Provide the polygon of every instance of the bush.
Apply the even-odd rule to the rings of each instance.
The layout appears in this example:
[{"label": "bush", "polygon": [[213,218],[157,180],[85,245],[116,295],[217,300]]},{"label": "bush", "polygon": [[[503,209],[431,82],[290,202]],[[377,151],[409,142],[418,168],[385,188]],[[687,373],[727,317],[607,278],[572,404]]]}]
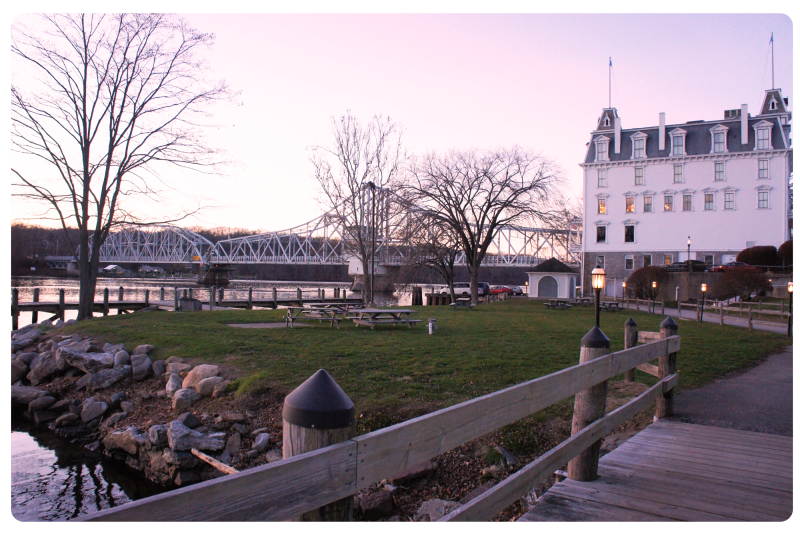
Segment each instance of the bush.
[{"label": "bush", "polygon": [[[668,273],[664,268],[657,266],[645,266],[635,271],[627,280],[626,289],[634,294],[638,298],[642,299],[655,300],[661,291],[671,278]],[[653,280],[657,283],[657,287],[653,290],[652,285]]]},{"label": "bush", "polygon": [[765,274],[744,270],[746,269],[731,269],[725,271],[716,283],[711,286],[710,291],[714,298],[724,300],[739,296],[742,300],[746,300],[754,293],[758,294],[763,294],[773,289],[772,284]]},{"label": "bush", "polygon": [[793,266],[793,251],[792,240],[788,240],[781,245],[778,249],[778,259],[779,263],[783,266]]},{"label": "bush", "polygon": [[738,254],[736,260],[739,262],[743,262],[753,266],[776,266],[780,265],[778,258],[778,250],[773,246],[757,246],[745,249]]}]

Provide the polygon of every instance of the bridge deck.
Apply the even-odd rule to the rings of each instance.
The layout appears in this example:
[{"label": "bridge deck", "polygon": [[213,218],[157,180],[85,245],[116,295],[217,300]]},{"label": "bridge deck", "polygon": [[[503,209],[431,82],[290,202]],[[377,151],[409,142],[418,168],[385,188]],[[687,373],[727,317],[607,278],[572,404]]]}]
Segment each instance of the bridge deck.
[{"label": "bridge deck", "polygon": [[778,521],[787,520],[792,515],[792,437],[774,435],[661,420],[651,425],[616,449],[600,459],[598,480],[590,482],[578,482],[568,479],[553,486],[519,521]]}]

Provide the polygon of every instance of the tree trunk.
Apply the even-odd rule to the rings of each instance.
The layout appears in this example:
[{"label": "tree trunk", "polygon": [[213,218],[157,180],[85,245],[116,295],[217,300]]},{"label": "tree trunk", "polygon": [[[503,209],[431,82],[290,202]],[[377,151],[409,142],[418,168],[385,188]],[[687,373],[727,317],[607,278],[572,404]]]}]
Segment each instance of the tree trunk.
[{"label": "tree trunk", "polygon": [[472,267],[469,269],[470,279],[471,303],[474,305],[478,305],[478,268]]}]

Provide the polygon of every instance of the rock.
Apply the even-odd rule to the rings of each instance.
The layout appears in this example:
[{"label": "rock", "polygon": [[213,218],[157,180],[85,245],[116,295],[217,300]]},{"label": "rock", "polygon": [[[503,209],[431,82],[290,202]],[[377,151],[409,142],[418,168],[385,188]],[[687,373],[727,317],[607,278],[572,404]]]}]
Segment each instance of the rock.
[{"label": "rock", "polygon": [[188,388],[186,389],[181,389],[174,393],[172,406],[174,410],[180,411],[188,408],[196,401],[200,399],[200,396],[195,389]]},{"label": "rock", "polygon": [[172,484],[172,479],[169,475],[158,472],[149,467],[145,467],[144,470],[145,476],[152,481],[162,486],[168,486]]},{"label": "rock", "polygon": [[264,427],[253,430],[250,434],[252,437],[256,437],[261,434],[269,432],[269,428]]},{"label": "rock", "polygon": [[230,464],[233,458],[233,454],[229,451],[226,449],[223,453],[217,456],[216,459],[222,463],[227,465],[231,465]]},{"label": "rock", "polygon": [[173,398],[175,393],[182,388],[182,382],[180,376],[174,373],[170,373],[165,389],[166,393],[168,397]]},{"label": "rock", "polygon": [[187,412],[182,414],[178,417],[178,421],[182,423],[187,427],[191,429],[196,429],[194,428],[199,427],[202,423],[199,418],[198,418],[191,412]]},{"label": "rock", "polygon": [[33,419],[36,424],[40,425],[57,419],[59,415],[57,413],[50,411],[38,411],[33,414]]},{"label": "rock", "polygon": [[418,511],[414,516],[414,521],[426,521],[435,522],[442,518],[461,505],[459,502],[447,501],[439,499],[433,499],[423,502]]},{"label": "rock", "polygon": [[141,391],[137,393],[138,397],[144,400],[152,399],[154,396],[151,392]]},{"label": "rock", "polygon": [[16,360],[23,362],[26,366],[30,367],[33,360],[38,357],[38,353],[34,352],[29,352],[27,353],[23,353],[17,356]]},{"label": "rock", "polygon": [[23,334],[12,335],[11,350],[13,352],[24,348],[32,344],[39,342],[42,338],[42,332],[35,328]]},{"label": "rock", "polygon": [[32,413],[38,411],[42,411],[47,409],[51,406],[56,402],[55,398],[51,396],[44,396],[31,401],[28,405],[28,411]]},{"label": "rock", "polygon": [[47,409],[58,413],[62,413],[69,410],[71,406],[76,404],[76,401],[72,399],[64,399],[57,401]]},{"label": "rock", "polygon": [[169,445],[172,450],[181,451],[187,451],[193,448],[200,450],[218,451],[223,449],[225,444],[219,436],[208,436],[196,431],[190,429],[180,422],[176,420],[169,423],[167,432]]},{"label": "rock", "polygon": [[63,320],[60,319],[59,318],[53,326],[54,329],[60,328],[64,326],[65,326],[65,324]]},{"label": "rock", "polygon": [[77,352],[65,347],[60,347],[57,351],[57,358],[61,359],[67,364],[88,373],[96,373],[104,369],[114,368],[115,356],[108,353],[99,353]]},{"label": "rock", "polygon": [[498,465],[492,465],[486,468],[481,471],[481,474],[499,479],[503,473],[503,468]]},{"label": "rock", "polygon": [[246,435],[248,434],[247,427],[243,424],[235,424],[230,428],[234,431],[242,435]]},{"label": "rock", "polygon": [[104,422],[107,427],[111,427],[122,420],[128,416],[128,412],[119,412],[112,415]]},{"label": "rock", "polygon": [[127,392],[121,391],[113,394],[110,399],[110,409],[113,410],[119,408],[121,402],[127,400]]},{"label": "rock", "polygon": [[170,356],[165,360],[166,364],[177,363],[183,363],[184,359],[180,357],[176,356]]},{"label": "rock", "polygon": [[68,326],[75,325],[77,322],[78,321],[74,319],[70,319],[63,323],[64,326]]},{"label": "rock", "polygon": [[228,422],[235,423],[243,423],[247,420],[243,414],[231,411],[223,411],[220,416],[223,420]]},{"label": "rock", "polygon": [[115,431],[108,434],[102,440],[103,444],[107,449],[112,450],[116,449],[124,451],[131,455],[137,455],[138,452],[149,443],[148,436],[144,434],[139,433],[139,429],[135,427],[129,427],[123,431]]},{"label": "rock", "polygon": [[39,327],[48,330],[53,328],[53,324],[51,320],[47,319],[39,323]]},{"label": "rock", "polygon": [[169,466],[165,460],[163,454],[160,452],[151,452],[149,459],[149,464],[152,469],[162,473],[168,473]]},{"label": "rock", "polygon": [[197,366],[190,371],[183,381],[183,388],[196,388],[197,384],[202,380],[210,377],[217,376],[219,371],[219,367],[215,365],[203,364],[198,366]]},{"label": "rock", "polygon": [[270,435],[269,433],[260,433],[255,439],[253,443],[253,447],[260,452],[264,452],[268,448]]},{"label": "rock", "polygon": [[116,355],[116,353],[120,352],[125,350],[125,343],[115,344],[106,343],[103,347],[102,352],[109,353]]},{"label": "rock", "polygon": [[283,459],[282,453],[278,450],[271,450],[266,453],[266,459],[268,463],[279,461]]},{"label": "rock", "polygon": [[152,363],[152,368],[154,376],[160,376],[164,374],[166,370],[166,365],[164,360],[157,360]]},{"label": "rock", "polygon": [[140,381],[144,380],[152,374],[152,364],[150,358],[145,354],[136,354],[136,353],[130,357],[133,370],[133,377],[135,381]]},{"label": "rock", "polygon": [[131,365],[131,360],[130,356],[127,351],[121,350],[114,353],[114,367],[120,367],[126,365]]},{"label": "rock", "polygon": [[26,364],[18,358],[11,361],[11,385],[25,378],[29,371],[29,370]]},{"label": "rock", "polygon": [[218,398],[224,395],[227,391],[228,387],[230,384],[230,380],[225,380],[215,386],[212,396],[214,398]]},{"label": "rock", "polygon": [[165,462],[179,469],[191,469],[203,463],[201,460],[189,452],[185,451],[176,451],[169,449],[164,449],[162,455]]},{"label": "rock", "polygon": [[80,380],[88,391],[95,391],[107,388],[121,381],[130,376],[131,370],[130,366],[124,366],[120,368],[115,368],[105,369],[93,374],[89,374]]},{"label": "rock", "polygon": [[[206,397],[210,397],[213,393],[216,386],[225,380],[221,377],[217,376],[213,376],[204,379],[198,382],[195,387],[197,391],[201,396]],[[184,388],[187,380],[188,380],[188,376],[183,382]],[[190,374],[194,372],[194,369]]]},{"label": "rock", "polygon": [[179,373],[179,374],[182,379],[182,380],[186,378],[186,376],[191,372],[187,371],[183,371]]},{"label": "rock", "polygon": [[436,471],[437,465],[428,460],[411,467],[404,471],[388,478],[388,482],[393,485],[403,485],[408,482],[428,475]]},{"label": "rock", "polygon": [[55,422],[56,427],[63,427],[77,424],[80,419],[80,416],[76,414],[70,412],[70,413],[63,414],[56,419]]},{"label": "rock", "polygon": [[510,467],[514,466],[518,462],[515,456],[514,456],[504,448],[496,445],[493,449],[503,456],[504,460],[503,459],[504,464]]},{"label": "rock", "polygon": [[16,340],[23,335],[25,335],[38,327],[40,325],[37,323],[32,323],[28,325],[14,331],[12,331],[12,340]]},{"label": "rock", "polygon": [[136,347],[133,352],[132,355],[142,355],[147,354],[152,351],[156,347],[153,345],[147,344],[143,344]]},{"label": "rock", "polygon": [[99,441],[95,441],[83,446],[88,450],[97,453],[101,452],[103,448],[102,443]]},{"label": "rock", "polygon": [[31,386],[11,386],[11,399],[12,405],[21,405],[27,407],[29,403],[35,399],[49,395],[49,392],[35,388]]},{"label": "rock", "polygon": [[468,493],[462,500],[463,503],[466,503],[476,498],[494,486],[496,482],[490,481],[480,485]]},{"label": "rock", "polygon": [[231,452],[232,456],[233,455],[237,454],[241,448],[241,435],[238,433],[233,433],[228,439],[226,443],[225,450]]},{"label": "rock", "polygon": [[166,425],[157,424],[150,427],[148,431],[148,436],[153,448],[160,449],[168,446],[168,437],[167,433],[168,429]]},{"label": "rock", "polygon": [[162,389],[163,390],[158,390],[155,394],[156,397],[158,398],[162,398],[167,397],[166,390]]},{"label": "rock", "polygon": [[64,373],[64,377],[67,378],[71,379],[72,378],[76,378],[85,375],[82,371],[76,368],[70,367]]},{"label": "rock", "polygon": [[100,401],[96,401],[92,398],[87,398],[82,405],[81,418],[83,422],[87,423],[103,415],[106,411],[108,407],[107,403]]},{"label": "rock", "polygon": [[30,381],[32,385],[37,385],[45,381],[60,370],[57,368],[55,357],[52,352],[47,352],[40,355],[38,361],[27,375],[28,380]]},{"label": "rock", "polygon": [[254,459],[258,457],[260,453],[258,450],[254,449],[247,451],[247,455],[250,459]]},{"label": "rock", "polygon": [[196,473],[188,471],[178,471],[173,479],[174,483],[179,486],[191,485],[200,481],[200,477]]},{"label": "rock", "polygon": [[187,364],[174,362],[167,364],[166,371],[170,373],[179,374],[182,372],[187,372],[191,370],[191,365]]},{"label": "rock", "polygon": [[395,508],[394,500],[390,491],[382,490],[361,498],[360,505],[362,512],[363,520],[377,520],[394,515]]},{"label": "rock", "polygon": [[126,412],[130,412],[133,411],[134,407],[134,403],[127,401],[122,401],[121,403],[120,401],[120,409]]}]

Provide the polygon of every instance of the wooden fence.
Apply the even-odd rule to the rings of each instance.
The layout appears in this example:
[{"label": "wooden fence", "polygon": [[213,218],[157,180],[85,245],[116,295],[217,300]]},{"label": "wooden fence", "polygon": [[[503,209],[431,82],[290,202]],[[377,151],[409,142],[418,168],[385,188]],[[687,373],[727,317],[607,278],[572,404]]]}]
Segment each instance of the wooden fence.
[{"label": "wooden fence", "polygon": [[[642,366],[644,371],[657,373],[658,382],[633,400],[591,423],[562,443],[481,495],[450,513],[441,520],[489,520],[547,478],[557,469],[595,444],[614,429],[659,399],[658,416],[669,416],[673,389],[677,383],[676,360],[681,338],[675,334],[678,327],[668,318],[662,325],[662,333],[639,333],[638,338],[645,344],[598,357],[578,365],[330,446],[266,465],[125,504],[121,506],[80,517],[76,520],[115,521],[278,521],[292,519],[303,513],[352,495],[357,491],[530,415],[560,401],[585,391],[631,369]],[[659,359],[658,367],[646,363]]]}]

